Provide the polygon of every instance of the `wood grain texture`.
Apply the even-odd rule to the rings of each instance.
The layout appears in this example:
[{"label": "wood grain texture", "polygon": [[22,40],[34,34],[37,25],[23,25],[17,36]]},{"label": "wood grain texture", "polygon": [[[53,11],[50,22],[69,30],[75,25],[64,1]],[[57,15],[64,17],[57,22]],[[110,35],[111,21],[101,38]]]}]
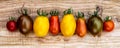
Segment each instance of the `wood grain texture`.
[{"label": "wood grain texture", "polygon": [[[120,21],[120,1],[118,0],[35,0],[37,1],[33,0],[26,0],[28,1],[24,0],[0,0],[0,48],[24,48],[22,47],[27,48],[120,48],[120,22],[117,21]],[[44,10],[47,10],[48,12],[52,9],[56,9],[60,10],[61,13],[59,17],[61,18],[63,14],[62,15],[63,10],[64,10],[71,7],[75,10],[73,11],[76,12],[79,10],[86,13],[87,12],[93,12],[95,9],[96,5],[99,5],[103,7],[103,14],[102,18],[103,18],[108,15],[113,17],[113,21],[115,22],[115,28],[112,32],[108,33],[104,32],[103,30],[102,35],[101,37],[94,37],[90,34],[88,33],[85,37],[81,38],[76,35],[75,35],[70,38],[66,38],[64,37],[60,34],[57,36],[53,36],[50,34],[43,38],[39,38],[34,35],[34,33],[30,33],[27,37],[25,37],[21,34],[20,34],[18,30],[13,33],[9,32],[6,28],[6,22],[7,22],[9,17],[12,16],[16,17],[16,19],[18,18],[20,14],[19,15],[18,10],[23,6],[21,5],[25,4],[25,8],[28,8],[29,12],[29,14],[33,19],[33,21],[36,16],[37,16],[36,11],[39,7],[40,8]],[[88,17],[87,15],[86,17]]]}]

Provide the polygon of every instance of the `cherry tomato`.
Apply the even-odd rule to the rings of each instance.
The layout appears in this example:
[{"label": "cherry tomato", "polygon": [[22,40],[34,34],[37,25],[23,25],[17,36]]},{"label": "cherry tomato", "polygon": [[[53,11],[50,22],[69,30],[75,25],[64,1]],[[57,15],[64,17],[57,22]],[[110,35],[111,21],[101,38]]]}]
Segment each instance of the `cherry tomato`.
[{"label": "cherry tomato", "polygon": [[80,37],[84,37],[85,36],[87,32],[86,23],[84,18],[84,14],[82,12],[82,15],[79,11],[78,13],[78,17],[76,23],[76,32]]},{"label": "cherry tomato", "polygon": [[108,32],[112,31],[114,28],[114,23],[111,19],[111,17],[107,16],[103,25],[105,26],[103,26],[104,28],[103,29]]},{"label": "cherry tomato", "polygon": [[33,29],[33,21],[31,17],[27,14],[27,9],[24,9],[22,12],[21,10],[22,14],[18,19],[17,22],[17,26],[21,34],[22,33],[24,35],[26,35],[30,33]]},{"label": "cherry tomato", "polygon": [[50,21],[50,31],[53,35],[57,35],[59,33],[60,29],[58,28],[60,28],[59,21],[59,17],[58,16],[59,12],[57,10],[53,10],[49,13],[51,14]]},{"label": "cherry tomato", "polygon": [[12,32],[16,30],[17,26],[16,25],[16,21],[14,19],[16,18],[12,17],[11,17],[9,21],[7,22],[6,26],[8,30]]}]

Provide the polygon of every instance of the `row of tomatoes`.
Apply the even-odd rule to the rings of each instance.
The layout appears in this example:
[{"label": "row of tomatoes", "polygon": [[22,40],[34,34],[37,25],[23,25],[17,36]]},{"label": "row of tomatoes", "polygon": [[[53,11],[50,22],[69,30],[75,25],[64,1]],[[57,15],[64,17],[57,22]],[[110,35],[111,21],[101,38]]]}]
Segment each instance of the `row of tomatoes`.
[{"label": "row of tomatoes", "polygon": [[14,31],[18,28],[20,32],[21,33],[25,35],[26,35],[32,31],[33,30],[35,32],[36,36],[41,37],[43,37],[47,35],[49,31],[54,35],[57,35],[61,30],[62,34],[66,37],[69,37],[73,35],[75,32],[81,37],[85,36],[87,32],[89,32],[94,36],[98,35],[103,30],[110,32],[111,31],[114,29],[114,22],[110,19],[112,18],[108,16],[107,18],[106,16],[104,23],[101,18],[102,17],[100,17],[97,15],[98,11],[96,11],[95,10],[94,15],[92,15],[88,20],[86,24],[86,19],[84,17],[84,13],[80,12],[78,12],[77,19],[76,21],[73,14],[72,15],[73,11],[72,9],[68,9],[64,11],[64,15],[60,23],[59,20],[59,16],[58,18],[59,12],[60,11],[55,10],[51,10],[49,14],[50,14],[51,15],[49,19],[48,18],[47,16],[48,14],[47,12],[42,10],[43,11],[37,10],[37,12],[38,16],[35,18],[34,23],[31,17],[27,14],[27,9],[23,9],[22,14],[17,20],[17,23],[14,19],[16,18],[12,17],[11,16],[10,21],[7,22],[7,26],[6,24],[8,30],[10,31]]}]

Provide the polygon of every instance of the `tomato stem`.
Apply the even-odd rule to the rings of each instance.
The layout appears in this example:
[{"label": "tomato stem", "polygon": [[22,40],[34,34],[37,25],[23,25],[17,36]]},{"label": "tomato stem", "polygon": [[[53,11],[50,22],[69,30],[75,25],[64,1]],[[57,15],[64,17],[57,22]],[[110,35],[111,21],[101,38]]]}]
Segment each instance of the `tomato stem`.
[{"label": "tomato stem", "polygon": [[10,17],[9,20],[15,20],[15,17]]},{"label": "tomato stem", "polygon": [[91,16],[98,16],[98,11],[94,11],[94,14]]},{"label": "tomato stem", "polygon": [[51,10],[50,13],[51,16],[58,16],[59,15],[59,11],[57,10]]},{"label": "tomato stem", "polygon": [[112,19],[112,17],[108,16],[105,18],[105,21],[108,21]]},{"label": "tomato stem", "polygon": [[72,14],[73,12],[74,11],[70,8],[64,11],[64,15],[68,14]]},{"label": "tomato stem", "polygon": [[21,13],[24,15],[29,15],[27,13],[27,9],[25,8],[23,9],[21,9]]},{"label": "tomato stem", "polygon": [[78,12],[77,18],[84,18],[84,13],[79,11]]},{"label": "tomato stem", "polygon": [[37,11],[37,14],[40,16],[47,16],[49,14],[47,12],[42,10],[41,12],[39,8]]}]

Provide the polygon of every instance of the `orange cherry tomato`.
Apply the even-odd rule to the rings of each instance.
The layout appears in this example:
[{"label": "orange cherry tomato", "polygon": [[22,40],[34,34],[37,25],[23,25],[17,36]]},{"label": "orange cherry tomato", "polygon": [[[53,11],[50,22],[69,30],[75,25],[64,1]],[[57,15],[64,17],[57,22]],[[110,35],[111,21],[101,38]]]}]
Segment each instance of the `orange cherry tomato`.
[{"label": "orange cherry tomato", "polygon": [[76,33],[81,37],[85,36],[87,32],[86,23],[84,18],[84,14],[81,15],[79,11],[78,13],[78,18],[76,22]]},{"label": "orange cherry tomato", "polygon": [[106,18],[106,19],[103,25],[103,29],[108,32],[112,31],[114,28],[114,23],[109,16],[107,17]]}]

